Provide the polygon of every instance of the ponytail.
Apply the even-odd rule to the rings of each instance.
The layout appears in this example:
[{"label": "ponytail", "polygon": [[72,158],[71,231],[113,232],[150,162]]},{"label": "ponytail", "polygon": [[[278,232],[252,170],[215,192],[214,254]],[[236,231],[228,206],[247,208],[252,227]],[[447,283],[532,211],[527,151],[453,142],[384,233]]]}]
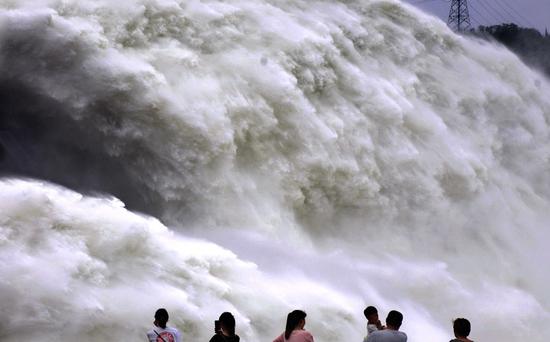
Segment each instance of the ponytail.
[{"label": "ponytail", "polygon": [[285,339],[289,339],[291,334],[296,328],[299,324],[301,320],[306,319],[304,318],[308,315],[303,311],[299,310],[294,310],[288,314],[286,323],[285,334]]}]

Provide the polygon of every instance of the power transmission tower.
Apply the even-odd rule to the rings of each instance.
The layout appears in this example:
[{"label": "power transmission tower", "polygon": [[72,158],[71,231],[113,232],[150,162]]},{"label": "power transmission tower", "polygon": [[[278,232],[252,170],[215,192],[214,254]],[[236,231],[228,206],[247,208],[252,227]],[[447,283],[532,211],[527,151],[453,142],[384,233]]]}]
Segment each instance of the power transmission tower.
[{"label": "power transmission tower", "polygon": [[467,0],[452,0],[448,20],[448,26],[457,31],[462,31],[470,26],[470,19],[468,7]]}]

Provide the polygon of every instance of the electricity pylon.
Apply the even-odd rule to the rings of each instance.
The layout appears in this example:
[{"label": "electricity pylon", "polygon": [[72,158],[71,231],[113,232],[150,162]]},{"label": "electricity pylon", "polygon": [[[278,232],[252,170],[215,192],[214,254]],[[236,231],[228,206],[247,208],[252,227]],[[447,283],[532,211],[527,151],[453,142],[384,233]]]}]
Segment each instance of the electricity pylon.
[{"label": "electricity pylon", "polygon": [[452,0],[448,20],[448,26],[457,31],[462,31],[470,26],[470,19],[468,7],[467,0]]}]

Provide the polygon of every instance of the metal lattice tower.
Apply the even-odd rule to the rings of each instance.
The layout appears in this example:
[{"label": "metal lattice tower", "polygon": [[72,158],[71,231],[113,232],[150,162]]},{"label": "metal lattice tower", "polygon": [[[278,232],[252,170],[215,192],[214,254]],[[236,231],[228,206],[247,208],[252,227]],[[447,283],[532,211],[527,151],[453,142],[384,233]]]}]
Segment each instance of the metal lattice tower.
[{"label": "metal lattice tower", "polygon": [[470,19],[468,7],[467,0],[452,0],[448,20],[448,25],[454,30],[458,31],[462,31],[470,26]]}]

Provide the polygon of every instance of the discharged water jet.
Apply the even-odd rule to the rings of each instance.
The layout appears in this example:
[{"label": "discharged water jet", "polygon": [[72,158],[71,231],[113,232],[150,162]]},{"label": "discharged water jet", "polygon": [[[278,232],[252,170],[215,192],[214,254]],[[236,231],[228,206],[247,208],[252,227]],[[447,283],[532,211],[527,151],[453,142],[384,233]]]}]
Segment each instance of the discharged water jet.
[{"label": "discharged water jet", "polygon": [[[156,308],[165,306],[186,340],[209,338],[212,322],[223,310],[235,313],[243,342],[270,339],[280,334],[286,313],[298,307],[308,312],[308,325],[318,341],[360,340],[364,334],[363,306],[374,303],[383,314],[397,308],[406,315],[403,328],[413,340],[450,338],[452,317],[465,316],[473,322],[473,339],[547,341],[550,331],[536,323],[549,318],[548,274],[538,266],[548,259],[550,192],[550,117],[549,82],[501,47],[455,35],[443,23],[395,0],[351,1],[183,1],[171,0],[105,1],[13,0],[0,4],[0,184],[0,335],[3,341],[142,339]],[[523,323],[510,326],[511,317]]]}]

